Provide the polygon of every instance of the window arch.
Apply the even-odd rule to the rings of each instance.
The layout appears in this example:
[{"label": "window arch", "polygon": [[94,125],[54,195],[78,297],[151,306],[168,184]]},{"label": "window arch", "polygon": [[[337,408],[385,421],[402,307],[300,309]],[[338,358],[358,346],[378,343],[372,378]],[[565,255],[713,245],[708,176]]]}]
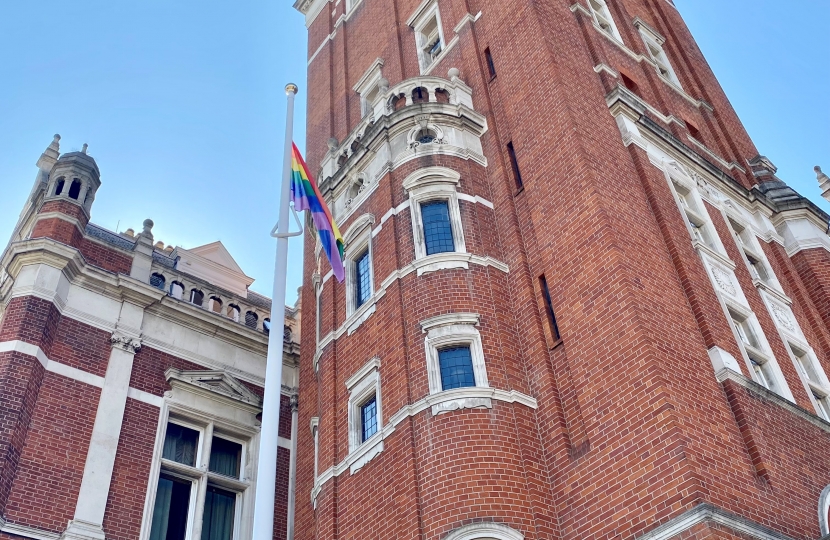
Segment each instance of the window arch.
[{"label": "window arch", "polygon": [[485,523],[475,523],[458,528],[451,532],[444,540],[524,540],[524,535],[511,527],[503,524],[491,522]]},{"label": "window arch", "polygon": [[263,333],[267,334],[268,336],[270,333],[271,327],[271,323],[270,318],[267,318],[263,320]]},{"label": "window arch", "polygon": [[153,273],[150,277],[150,282],[149,280],[150,285],[157,288],[161,290],[165,290],[165,286],[166,280],[164,276],[158,273]]},{"label": "window arch", "polygon": [[227,311],[227,316],[237,323],[240,319],[240,309],[237,305],[229,304]]},{"label": "window arch", "polygon": [[248,311],[245,316],[245,325],[251,328],[256,328],[258,323],[258,315],[252,311]]},{"label": "window arch", "polygon": [[195,288],[191,290],[190,302],[198,306],[202,306],[204,298],[204,294],[199,290]]},{"label": "window arch", "polygon": [[80,194],[81,188],[81,181],[77,178],[73,180],[68,193],[68,197],[75,200],[78,200]]},{"label": "window arch", "polygon": [[63,191],[65,183],[65,179],[63,178],[59,178],[56,183],[56,185],[54,195],[57,196],[61,195]]},{"label": "window arch", "polygon": [[209,302],[208,309],[213,312],[221,314],[222,310],[222,305],[223,305],[222,301],[219,297],[215,296],[210,296]]},{"label": "window arch", "polygon": [[820,529],[823,536],[830,534],[830,486],[827,486],[822,492],[819,499],[819,509],[818,507]]},{"label": "window arch", "polygon": [[170,286],[170,290],[169,292],[170,296],[176,299],[181,300],[183,295],[184,288],[183,284],[177,281],[173,281]]}]

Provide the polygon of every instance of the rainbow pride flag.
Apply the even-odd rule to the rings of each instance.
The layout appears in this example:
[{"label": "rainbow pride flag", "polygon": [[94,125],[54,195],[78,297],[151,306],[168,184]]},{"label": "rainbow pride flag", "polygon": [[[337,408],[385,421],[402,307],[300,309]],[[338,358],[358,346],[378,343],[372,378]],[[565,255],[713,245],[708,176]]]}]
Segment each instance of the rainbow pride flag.
[{"label": "rainbow pride flag", "polygon": [[308,168],[296,145],[292,143],[291,200],[296,211],[309,210],[323,248],[329,260],[335,276],[341,283],[344,279],[345,273],[343,261],[344,257],[344,243],[343,238],[316,184],[309,173]]}]

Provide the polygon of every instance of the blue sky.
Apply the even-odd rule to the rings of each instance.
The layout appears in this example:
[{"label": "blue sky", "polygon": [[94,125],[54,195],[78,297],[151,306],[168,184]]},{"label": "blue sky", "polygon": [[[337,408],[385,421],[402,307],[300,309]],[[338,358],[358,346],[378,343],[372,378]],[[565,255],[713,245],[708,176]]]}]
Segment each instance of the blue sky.
[{"label": "blue sky", "polygon": [[[0,22],[0,64],[4,72],[0,90],[0,241],[5,244],[36,175],[35,163],[55,132],[62,134],[61,151],[78,150],[85,142],[101,167],[103,183],[93,208],[93,222],[111,229],[139,228],[147,216],[155,220],[155,239],[189,248],[221,239],[244,270],[257,280],[252,289],[270,296],[274,246],[268,234],[276,219],[285,112],[284,83],[299,83],[295,139],[304,144],[306,35],[302,16],[293,10],[291,0],[236,0],[232,3],[209,0],[148,0],[137,2],[43,0],[6,3]],[[823,163],[830,170],[830,65],[829,2],[825,0],[675,0],[679,8],[761,152],[779,166],[779,176],[830,212],[830,206],[820,199],[812,167]],[[288,301],[294,301],[301,274],[301,242],[294,241],[291,252]]]}]

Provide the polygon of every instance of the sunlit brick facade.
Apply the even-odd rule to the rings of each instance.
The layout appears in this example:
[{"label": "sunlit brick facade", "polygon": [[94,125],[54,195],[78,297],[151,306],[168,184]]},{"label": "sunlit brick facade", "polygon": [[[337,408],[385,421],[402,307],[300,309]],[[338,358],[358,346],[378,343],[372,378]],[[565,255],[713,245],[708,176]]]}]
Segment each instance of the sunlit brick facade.
[{"label": "sunlit brick facade", "polygon": [[[250,538],[271,301],[247,289],[251,282],[220,242],[190,249],[154,242],[150,219],[138,234],[131,229],[119,234],[90,223],[95,194],[102,185],[97,163],[86,151],[60,154],[58,136],[40,157],[36,181],[2,257],[0,272],[0,535],[1,539],[134,540],[242,540]],[[278,330],[285,343],[274,539],[286,538],[292,439],[292,397],[296,395],[300,308],[286,308],[287,326]]]},{"label": "sunlit brick facade", "polygon": [[775,166],[756,149],[671,0],[298,0],[308,28],[307,159],[345,237],[347,278],[338,284],[312,235],[306,237],[299,403],[297,539],[541,540],[713,538],[816,539],[827,534],[830,475],[830,248],[826,214],[775,176]]}]

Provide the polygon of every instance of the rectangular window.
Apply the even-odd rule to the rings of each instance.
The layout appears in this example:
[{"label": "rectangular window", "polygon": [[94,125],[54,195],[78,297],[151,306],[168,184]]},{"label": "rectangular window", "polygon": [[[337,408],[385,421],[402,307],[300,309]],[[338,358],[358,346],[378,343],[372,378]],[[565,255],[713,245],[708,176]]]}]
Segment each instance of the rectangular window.
[{"label": "rectangular window", "polygon": [[490,49],[486,48],[484,52],[488,70],[491,79],[495,78],[497,74],[496,71],[492,55]]},{"label": "rectangular window", "polygon": [[620,35],[617,29],[610,11],[605,0],[589,0],[588,3],[593,13],[596,24],[605,32],[610,36],[621,42],[622,40]]},{"label": "rectangular window", "polygon": [[759,349],[760,345],[757,337],[755,334],[754,330],[750,324],[748,319],[742,318],[731,312],[734,326],[739,336],[743,343],[755,349]]},{"label": "rectangular window", "polygon": [[539,277],[540,286],[544,300],[549,324],[552,337],[555,341],[559,341],[561,337],[553,308],[550,294],[547,282],[545,276],[543,275]]},{"label": "rectangular window", "polygon": [[671,65],[662,45],[662,38],[659,43],[655,38],[648,35],[645,30],[641,27],[641,35],[650,55],[656,66],[658,73],[663,77],[680,86],[680,83]]},{"label": "rectangular window", "polygon": [[377,421],[377,403],[376,396],[373,396],[360,407],[361,421],[361,442],[365,442],[375,434],[378,428]]},{"label": "rectangular window", "polygon": [[830,422],[830,398],[826,395],[822,395],[817,392],[813,389],[812,393],[817,406],[817,411],[819,416],[826,421]]},{"label": "rectangular window", "polygon": [[227,491],[214,486],[208,486],[206,493],[203,518],[201,540],[232,540],[233,536],[236,501],[237,497],[236,493]]},{"label": "rectangular window", "polygon": [[[172,421],[167,424],[162,449],[162,460],[150,528],[150,540],[185,540],[193,537],[193,516],[202,510],[202,525],[201,540],[233,540],[237,515],[237,507],[248,482],[241,478],[244,466],[244,445],[222,436],[205,437],[204,433],[211,433],[213,424],[208,424],[204,429],[187,427]],[[177,462],[174,467],[167,460]],[[230,485],[240,485],[231,489]],[[228,479],[223,481],[219,475]]]},{"label": "rectangular window", "polygon": [[354,265],[355,309],[357,309],[369,300],[372,293],[371,289],[370,260],[369,251],[368,249],[356,259]]},{"label": "rectangular window", "polygon": [[514,147],[512,142],[507,143],[507,150],[517,189],[523,188],[523,182],[520,171]]},{"label": "rectangular window", "polygon": [[193,467],[195,466],[197,450],[200,435],[198,431],[172,423],[168,423],[164,444],[162,457],[169,460]]},{"label": "rectangular window", "polygon": [[447,390],[466,387],[471,387],[476,386],[471,351],[469,346],[465,347],[457,347],[439,350],[438,352],[442,386],[442,390]]},{"label": "rectangular window", "polygon": [[425,203],[421,205],[421,212],[423,224],[425,245],[427,255],[431,255],[439,253],[454,252],[455,250],[452,227],[450,219],[448,200]]},{"label": "rectangular window", "polygon": [[441,26],[441,19],[436,2],[432,7],[425,10],[416,20],[410,23],[415,31],[416,44],[418,51],[418,56],[421,73],[425,73],[436,60],[444,50],[443,34]]},{"label": "rectangular window", "polygon": [[242,445],[238,443],[222,438],[214,437],[212,442],[210,459],[209,464],[209,471],[233,478],[239,478],[242,453]]}]

